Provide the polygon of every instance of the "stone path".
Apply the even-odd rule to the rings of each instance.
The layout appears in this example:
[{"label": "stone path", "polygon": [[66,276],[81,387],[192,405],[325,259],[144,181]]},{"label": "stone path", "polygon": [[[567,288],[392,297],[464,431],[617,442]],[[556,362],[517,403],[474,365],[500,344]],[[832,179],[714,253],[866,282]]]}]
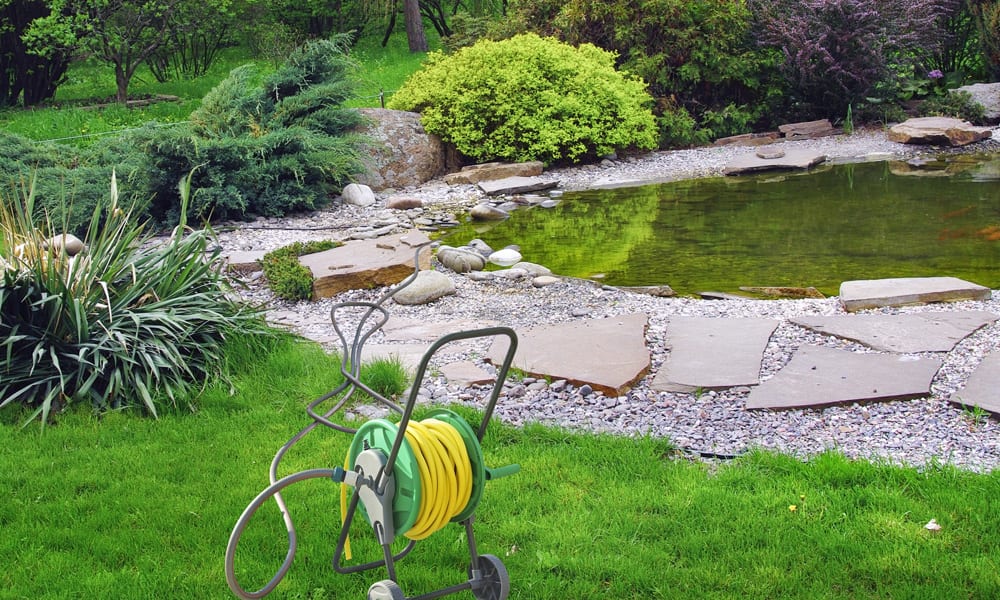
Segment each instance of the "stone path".
[{"label": "stone path", "polygon": [[[645,335],[648,316],[636,313],[612,318],[579,320],[517,331],[519,343],[513,366],[531,376],[589,386],[611,397],[622,395],[637,381],[651,372],[653,390],[683,392],[751,386],[745,409],[783,409],[915,398],[929,395],[932,380],[943,361],[916,353],[945,353],[975,331],[1000,319],[1000,315],[985,311],[959,310],[909,314],[854,314],[792,318],[791,324],[865,345],[870,353],[807,345],[799,349],[786,366],[764,382],[760,381],[762,355],[779,322],[773,319],[675,316],[667,324],[668,361],[653,371]],[[497,323],[459,320],[438,323],[390,318],[384,329],[384,342],[366,347],[365,358],[395,355],[414,368],[432,342],[448,332],[493,326]],[[973,293],[981,298],[980,286],[952,278],[917,278],[844,283],[844,289],[857,289],[877,307],[915,303],[915,297],[929,290],[934,301],[966,299]],[[950,401],[1000,414],[1000,349],[989,356]],[[465,359],[437,364],[436,369],[454,383],[478,385],[493,381],[489,372]],[[488,361],[499,365],[506,351],[506,338],[495,341],[487,354]],[[870,294],[872,288],[884,291],[882,296]]]}]

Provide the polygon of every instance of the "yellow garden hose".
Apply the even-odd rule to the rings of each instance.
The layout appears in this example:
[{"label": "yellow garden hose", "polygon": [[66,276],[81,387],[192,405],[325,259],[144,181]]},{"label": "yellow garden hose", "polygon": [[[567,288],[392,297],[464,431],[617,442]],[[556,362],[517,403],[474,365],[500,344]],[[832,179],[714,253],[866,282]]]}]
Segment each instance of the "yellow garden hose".
[{"label": "yellow garden hose", "polygon": [[[416,520],[406,531],[396,531],[411,540],[422,540],[443,528],[446,524],[464,511],[469,504],[473,488],[473,469],[465,441],[455,426],[438,419],[430,418],[419,422],[410,420],[405,431],[405,440],[414,455],[418,468],[420,487],[420,500]],[[342,484],[340,500],[342,526],[346,518],[348,498],[347,484]],[[344,544],[344,557],[351,560],[349,537]],[[350,451],[345,458],[344,470],[350,470]]]}]

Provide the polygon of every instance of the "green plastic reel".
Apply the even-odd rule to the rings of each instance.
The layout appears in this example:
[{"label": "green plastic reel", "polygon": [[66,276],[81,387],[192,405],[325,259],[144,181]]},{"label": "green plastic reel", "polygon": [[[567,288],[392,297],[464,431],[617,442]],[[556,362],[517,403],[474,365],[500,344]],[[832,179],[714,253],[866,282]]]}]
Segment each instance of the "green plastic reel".
[{"label": "green plastic reel", "polygon": [[[409,442],[404,438],[394,465],[395,492],[392,504],[392,511],[396,535],[403,535],[411,529],[419,516],[422,489],[417,458]],[[462,438],[469,456],[473,478],[470,498],[465,508],[450,521],[457,522],[463,521],[473,514],[481,498],[487,477],[487,472],[480,443],[474,430],[461,416],[447,409],[434,409],[426,417],[437,419],[453,426]],[[398,425],[383,419],[374,419],[361,425],[352,439],[349,454],[349,468],[354,470],[358,456],[366,449],[376,449],[382,451],[385,456],[389,455],[398,433]],[[358,507],[370,524],[371,520],[362,504]]]}]

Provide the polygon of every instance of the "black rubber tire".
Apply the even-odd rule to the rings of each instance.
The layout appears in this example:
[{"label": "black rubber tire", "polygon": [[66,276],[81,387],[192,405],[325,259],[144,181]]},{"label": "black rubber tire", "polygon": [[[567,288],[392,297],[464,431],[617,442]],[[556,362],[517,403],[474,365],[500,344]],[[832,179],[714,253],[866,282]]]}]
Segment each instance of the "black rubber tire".
[{"label": "black rubber tire", "polygon": [[471,591],[477,600],[506,600],[510,591],[510,578],[506,568],[498,557],[488,554],[479,556],[477,565],[481,575],[483,585]]}]

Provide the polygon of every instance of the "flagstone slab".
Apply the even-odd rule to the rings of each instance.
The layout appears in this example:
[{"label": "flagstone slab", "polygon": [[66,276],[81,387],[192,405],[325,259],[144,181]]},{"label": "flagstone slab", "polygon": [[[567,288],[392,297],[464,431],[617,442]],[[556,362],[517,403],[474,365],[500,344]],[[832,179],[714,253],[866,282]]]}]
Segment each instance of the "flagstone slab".
[{"label": "flagstone slab", "polygon": [[763,158],[756,152],[751,152],[730,161],[723,170],[724,175],[737,175],[755,173],[763,171],[780,170],[805,170],[826,161],[826,154],[807,149],[796,148],[785,150],[782,154],[768,155],[773,157]]},{"label": "flagstone slab", "polygon": [[[345,291],[397,284],[414,272],[416,248],[431,241],[424,232],[414,230],[403,234],[379,237],[374,239],[351,241],[332,249],[299,257],[299,263],[310,269],[313,276],[313,300],[332,297]],[[430,269],[431,253],[429,249],[420,253],[419,260],[420,269]]]},{"label": "flagstone slab", "polygon": [[968,300],[989,300],[992,292],[989,288],[954,277],[923,277],[921,278],[895,278],[847,281],[841,284],[839,296],[843,308],[849,312],[873,308],[914,305],[935,302],[950,302]]},{"label": "flagstone slab", "polygon": [[390,316],[381,329],[387,341],[435,341],[447,335],[463,331],[469,331],[492,327],[496,327],[499,323],[495,321],[484,321],[465,319],[457,319],[452,321],[438,322],[394,316]]},{"label": "flagstone slab", "polygon": [[[595,390],[614,396],[622,395],[637,381],[647,373],[650,367],[650,354],[645,344],[645,330],[648,324],[648,315],[641,313],[633,313],[610,318],[577,320],[516,331],[518,342],[512,366],[536,377],[550,377],[554,379],[564,379],[577,386],[588,384]],[[501,365],[510,343],[506,338],[497,338],[491,346],[487,356],[489,361],[496,365]]]},{"label": "flagstone slab", "polygon": [[994,351],[986,356],[968,379],[964,387],[955,392],[948,400],[953,403],[965,407],[978,407],[996,414],[1000,414],[1000,351]]},{"label": "flagstone slab", "polygon": [[927,352],[949,352],[960,341],[982,327],[996,321],[1000,316],[986,311],[958,311],[946,312],[888,315],[872,314],[858,315],[809,316],[791,318],[790,322],[818,332],[856,341],[877,350],[904,353]]},{"label": "flagstone slab", "polygon": [[749,318],[672,317],[667,324],[667,336],[670,352],[668,359],[651,383],[651,388],[658,391],[689,392],[697,388],[715,389],[758,384],[763,352],[779,322],[773,319]]},{"label": "flagstone slab", "polygon": [[492,384],[496,379],[496,375],[486,371],[471,361],[456,361],[445,365],[441,367],[440,372],[448,382],[458,385],[467,386]]},{"label": "flagstone slab", "polygon": [[548,181],[538,177],[511,176],[501,179],[486,181],[480,181],[477,186],[486,194],[490,196],[517,194],[553,189],[559,185],[559,181]]},{"label": "flagstone slab", "polygon": [[875,353],[859,353],[820,346],[807,345],[798,349],[789,363],[774,376],[753,389],[747,399],[747,409],[779,409],[815,407],[846,403],[882,401],[929,396],[931,381],[943,362],[938,359]]}]

